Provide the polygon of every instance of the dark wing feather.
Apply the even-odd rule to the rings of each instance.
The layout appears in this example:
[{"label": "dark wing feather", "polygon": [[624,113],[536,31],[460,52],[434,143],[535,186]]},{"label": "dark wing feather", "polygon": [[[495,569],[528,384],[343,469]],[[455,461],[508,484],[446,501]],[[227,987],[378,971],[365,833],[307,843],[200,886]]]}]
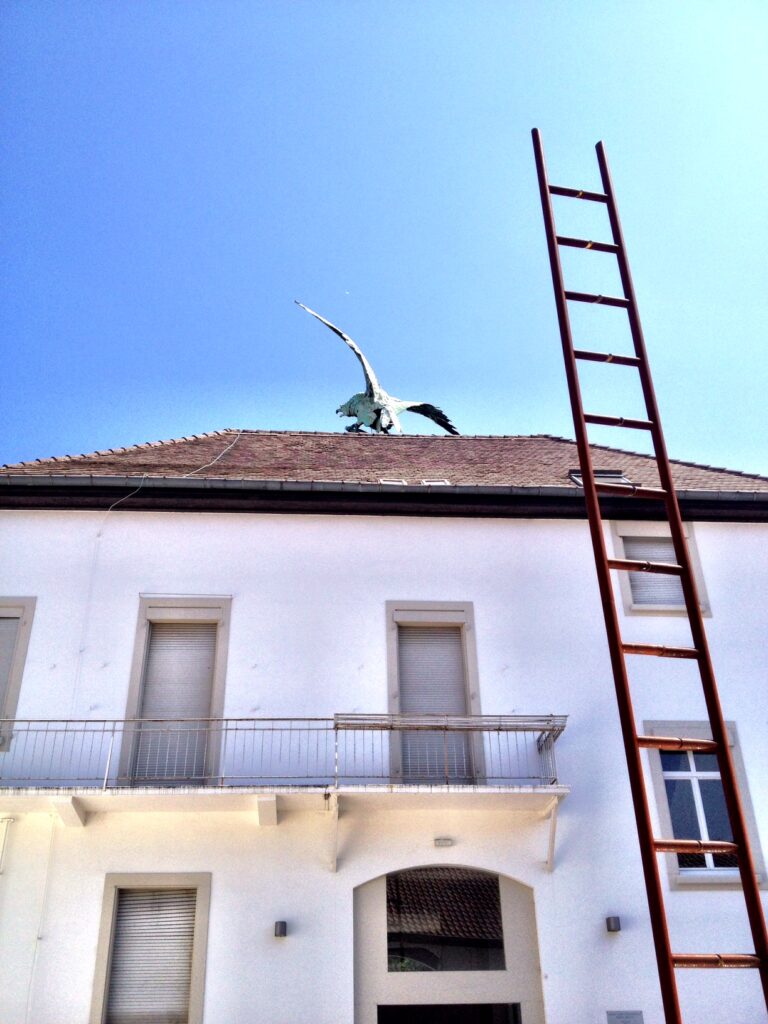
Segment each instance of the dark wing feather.
[{"label": "dark wing feather", "polygon": [[459,432],[450,421],[444,412],[439,408],[427,403],[423,403],[409,406],[408,411],[420,414],[434,421],[451,435],[459,435]]}]

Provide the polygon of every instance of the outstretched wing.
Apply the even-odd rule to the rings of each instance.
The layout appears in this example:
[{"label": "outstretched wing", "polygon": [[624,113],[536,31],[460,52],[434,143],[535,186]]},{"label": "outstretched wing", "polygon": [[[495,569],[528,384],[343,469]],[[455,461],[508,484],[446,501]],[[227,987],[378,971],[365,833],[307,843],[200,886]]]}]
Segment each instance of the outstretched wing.
[{"label": "outstretched wing", "polygon": [[450,421],[444,412],[439,408],[427,403],[419,403],[417,404],[408,404],[407,411],[417,413],[429,418],[435,422],[450,434],[459,436],[459,432]]},{"label": "outstretched wing", "polygon": [[366,395],[372,398],[376,397],[374,393],[380,389],[376,375],[363,353],[353,340],[333,324],[297,300],[294,300],[296,304],[324,324],[344,341],[355,354],[362,365],[366,380]]}]

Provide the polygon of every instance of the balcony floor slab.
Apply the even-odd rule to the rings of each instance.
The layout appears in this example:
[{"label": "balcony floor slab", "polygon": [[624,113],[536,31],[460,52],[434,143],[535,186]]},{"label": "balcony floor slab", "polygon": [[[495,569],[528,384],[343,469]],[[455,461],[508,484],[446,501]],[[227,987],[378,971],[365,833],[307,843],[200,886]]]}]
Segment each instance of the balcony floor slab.
[{"label": "balcony floor slab", "polygon": [[107,789],[80,787],[40,788],[0,788],[0,814],[51,813],[62,799],[76,798],[77,804],[85,815],[119,813],[258,813],[258,798],[276,795],[280,811],[323,811],[332,793],[341,801],[344,813],[396,810],[481,810],[548,815],[570,791],[569,786],[492,786],[369,785],[365,786],[341,786],[337,788],[285,786],[265,787],[174,786],[170,787],[130,787]]}]

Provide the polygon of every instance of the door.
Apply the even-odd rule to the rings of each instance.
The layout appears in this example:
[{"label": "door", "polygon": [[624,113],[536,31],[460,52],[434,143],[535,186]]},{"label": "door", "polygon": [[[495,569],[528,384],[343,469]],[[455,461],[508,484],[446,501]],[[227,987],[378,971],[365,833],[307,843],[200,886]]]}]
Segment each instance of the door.
[{"label": "door", "polygon": [[215,623],[177,623],[151,622],[149,632],[138,717],[143,721],[136,727],[130,776],[133,782],[172,784],[202,783],[211,774],[215,737],[212,733],[210,720],[216,650],[217,628]]},{"label": "door", "polygon": [[[463,634],[460,625],[423,626],[398,624],[398,669],[400,713],[406,715],[439,715],[465,717],[469,715]],[[471,732],[446,730],[418,730],[402,732],[400,746],[400,775],[403,781],[415,783],[465,783],[474,781],[475,775]]]},{"label": "door", "polygon": [[520,1004],[434,1004],[430,1005],[379,1005],[378,1009],[377,1024],[521,1024]]}]

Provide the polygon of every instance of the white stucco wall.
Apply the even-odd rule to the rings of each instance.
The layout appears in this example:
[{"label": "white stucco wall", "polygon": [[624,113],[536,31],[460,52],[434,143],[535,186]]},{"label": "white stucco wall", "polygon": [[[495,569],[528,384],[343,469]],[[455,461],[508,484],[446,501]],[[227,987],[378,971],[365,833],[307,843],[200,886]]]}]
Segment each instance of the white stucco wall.
[{"label": "white stucco wall", "polygon": [[[536,913],[547,1024],[605,1020],[607,1009],[643,1009],[646,1024],[662,1021],[645,900],[591,551],[584,522],[114,512],[105,521],[103,513],[2,513],[2,588],[6,595],[38,597],[17,715],[21,718],[123,718],[141,594],[232,596],[232,614],[225,700],[225,716],[298,716],[387,711],[385,600],[468,601],[474,605],[482,714],[569,714],[569,726],[557,745],[559,776],[573,790],[560,807],[556,871],[545,871],[546,825],[502,810],[341,810],[338,873],[327,870],[328,825],[320,812],[284,813],[277,827],[258,828],[251,814],[97,814],[82,828],[64,828],[41,814],[18,815],[9,830],[5,869],[0,878],[0,1020],[5,1024],[76,1024],[88,1015],[104,874],[111,871],[209,871],[213,873],[205,1021],[216,1024],[265,1019],[330,1024],[353,1019],[353,889],[391,870],[428,863],[457,863],[495,871],[531,887]],[[712,611],[707,627],[727,718],[736,722],[763,848],[768,848],[768,752],[764,690],[767,655],[764,582],[768,574],[768,529],[753,524],[697,524],[695,533]],[[667,897],[674,947],[683,952],[751,951],[740,892],[673,892]],[[637,658],[632,671],[637,720],[704,718],[690,664]],[[706,1024],[727,997],[729,1024],[752,1024],[761,1018],[756,972],[679,972],[687,1024]],[[627,622],[626,640],[686,643],[684,620],[667,616],[634,616]],[[281,942],[271,935],[274,919],[289,920],[290,936]],[[607,936],[604,917],[621,914],[623,932]],[[441,833],[455,837],[456,846],[436,851],[432,839]]]}]

